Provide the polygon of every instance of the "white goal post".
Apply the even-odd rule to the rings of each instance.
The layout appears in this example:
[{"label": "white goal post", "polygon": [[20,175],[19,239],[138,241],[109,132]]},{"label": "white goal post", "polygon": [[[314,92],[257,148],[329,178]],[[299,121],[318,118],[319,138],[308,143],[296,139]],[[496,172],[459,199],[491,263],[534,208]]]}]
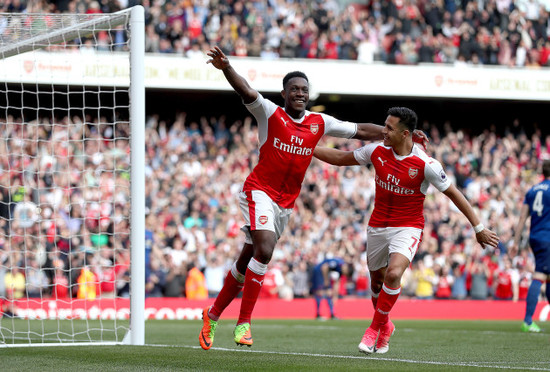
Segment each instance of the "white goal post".
[{"label": "white goal post", "polygon": [[0,347],[106,344],[144,345],[145,275],[145,98],[144,71],[145,27],[144,7],[136,6],[111,14],[62,14],[0,13]]}]

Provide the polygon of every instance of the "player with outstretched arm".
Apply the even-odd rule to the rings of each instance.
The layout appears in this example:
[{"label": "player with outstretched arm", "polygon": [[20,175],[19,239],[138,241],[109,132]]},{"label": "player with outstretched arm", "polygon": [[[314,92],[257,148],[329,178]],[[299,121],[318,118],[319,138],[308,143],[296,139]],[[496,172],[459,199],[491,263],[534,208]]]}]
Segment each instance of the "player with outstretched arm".
[{"label": "player with outstretched arm", "polygon": [[[246,222],[242,229],[245,234],[245,243],[236,262],[226,277],[224,284],[213,305],[203,310],[203,326],[199,335],[200,346],[207,351],[212,346],[219,318],[224,310],[243,288],[242,300],[239,317],[234,332],[234,341],[239,345],[251,346],[253,342],[250,329],[251,316],[276,244],[287,224],[300,189],[307,169],[312,159],[314,148],[324,135],[365,140],[378,140],[382,138],[382,126],[369,123],[359,124],[338,120],[331,116],[306,110],[309,100],[309,81],[305,74],[297,71],[288,73],[283,79],[283,89],[281,93],[284,100],[284,108],[263,97],[260,93],[251,87],[246,80],[233,69],[228,59],[219,47],[214,47],[207,53],[210,58],[207,62],[223,72],[226,79],[242,99],[243,103],[257,120],[260,146],[258,162],[245,181],[239,196],[240,207]],[[421,142],[427,139],[421,131],[416,138]]]},{"label": "player with outstretched arm", "polygon": [[416,127],[418,119],[416,113],[408,108],[395,107],[389,109],[383,132],[383,142],[372,143],[353,151],[345,151],[323,147],[316,147],[314,154],[316,158],[334,165],[343,166],[372,164],[375,171],[375,182],[376,186],[374,208],[368,224],[367,237],[367,264],[370,272],[373,303],[375,310],[371,325],[367,329],[359,345],[359,351],[367,353],[386,353],[389,348],[389,340],[395,329],[389,315],[400,293],[402,276],[412,260],[421,241],[424,224],[423,204],[429,185],[433,185],[451,199],[472,225],[478,242],[483,245],[497,246],[499,240],[496,234],[483,226],[470,204],[459,190],[451,183],[439,162],[429,156],[413,142],[412,134]]}]

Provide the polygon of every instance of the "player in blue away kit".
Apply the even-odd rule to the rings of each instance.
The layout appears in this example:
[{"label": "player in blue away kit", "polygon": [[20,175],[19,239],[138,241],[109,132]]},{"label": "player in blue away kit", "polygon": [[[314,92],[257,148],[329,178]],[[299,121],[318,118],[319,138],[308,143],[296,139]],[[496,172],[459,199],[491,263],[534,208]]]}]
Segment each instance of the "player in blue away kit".
[{"label": "player in blue away kit", "polygon": [[312,293],[314,294],[316,303],[316,318],[321,320],[320,309],[322,299],[325,298],[328,304],[330,311],[331,319],[337,319],[334,313],[333,294],[333,288],[334,284],[333,281],[338,281],[338,280],[342,274],[342,268],[345,263],[343,259],[339,258],[326,258],[314,267],[312,281]]},{"label": "player in blue away kit", "polygon": [[529,239],[529,243],[535,257],[535,272],[528,293],[526,303],[526,311],[523,325],[521,329],[525,332],[541,332],[541,330],[532,319],[534,312],[536,308],[542,285],[546,281],[546,296],[550,303],[550,160],[545,160],[542,165],[542,169],[544,180],[530,189],[526,194],[520,214],[519,222],[515,232],[514,242],[510,250],[512,256],[517,254],[521,238],[527,219],[531,216],[531,222]]}]

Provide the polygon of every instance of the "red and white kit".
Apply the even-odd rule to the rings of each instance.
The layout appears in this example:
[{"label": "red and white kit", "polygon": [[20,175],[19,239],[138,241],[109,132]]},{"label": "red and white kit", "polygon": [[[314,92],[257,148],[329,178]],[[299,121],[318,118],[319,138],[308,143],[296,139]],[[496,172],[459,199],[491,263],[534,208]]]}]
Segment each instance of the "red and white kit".
[{"label": "red and white kit", "polygon": [[[286,225],[289,215],[299,194],[306,171],[312,159],[314,148],[324,135],[346,138],[352,138],[356,133],[358,124],[342,121],[323,113],[314,113],[306,110],[304,116],[299,119],[293,119],[280,107],[271,101],[258,94],[258,98],[252,103],[245,106],[253,114],[258,124],[259,134],[259,161],[244,183],[241,195],[241,206],[247,225],[253,230],[259,229],[275,231],[278,238]],[[284,221],[276,222],[280,214]]]},{"label": "red and white kit", "polygon": [[374,209],[369,221],[368,240],[368,264],[370,271],[386,266],[389,253],[398,252],[412,260],[421,240],[424,226],[424,201],[429,185],[433,184],[439,191],[443,192],[450,186],[451,182],[438,161],[430,157],[415,144],[410,154],[406,156],[398,156],[391,147],[387,147],[380,143],[372,143],[354,151],[355,159],[362,165],[373,164],[376,173],[375,178],[376,188]]}]

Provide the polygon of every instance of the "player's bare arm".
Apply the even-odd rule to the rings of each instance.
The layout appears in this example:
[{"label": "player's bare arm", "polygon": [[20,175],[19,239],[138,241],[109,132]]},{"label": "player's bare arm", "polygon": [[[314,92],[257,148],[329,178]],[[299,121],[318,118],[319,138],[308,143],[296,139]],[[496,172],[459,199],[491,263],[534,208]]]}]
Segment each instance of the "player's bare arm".
[{"label": "player's bare arm", "polygon": [[368,141],[375,141],[383,139],[383,135],[382,130],[383,130],[383,126],[371,123],[359,123],[357,126],[357,132],[355,136],[353,136],[354,139],[358,139]]},{"label": "player's bare arm", "polygon": [[520,212],[520,216],[518,224],[515,230],[514,238],[513,243],[509,250],[510,256],[513,257],[517,255],[519,249],[519,245],[524,228],[530,212],[529,205],[523,204],[522,208]]},{"label": "player's bare arm", "polygon": [[323,274],[324,284],[325,289],[328,289],[330,285],[329,271],[329,267],[328,264],[325,263],[321,268],[322,274]]},{"label": "player's bare arm", "polygon": [[485,248],[486,244],[496,248],[498,244],[499,240],[498,236],[492,231],[484,227],[481,223],[470,204],[461,192],[457,189],[455,185],[451,185],[448,189],[443,192],[457,207],[474,227],[481,227],[480,231],[476,231],[476,240]]},{"label": "player's bare arm", "polygon": [[359,165],[352,151],[344,151],[327,147],[323,147],[317,146],[314,150],[313,156],[318,159],[333,165],[344,166],[355,165]]},{"label": "player's bare arm", "polygon": [[215,46],[206,54],[211,58],[206,62],[211,64],[216,68],[222,71],[227,80],[233,88],[241,97],[246,105],[247,104],[254,102],[258,96],[258,93],[255,89],[251,88],[247,81],[240,75],[236,72],[230,64],[228,59],[219,47]]},{"label": "player's bare arm", "polygon": [[[357,127],[357,134],[352,138],[368,141],[375,141],[382,140],[384,136],[382,132],[384,127],[384,126],[376,124],[370,123],[359,123]],[[417,129],[413,133],[413,141],[417,143],[422,144],[426,148],[429,141],[426,135],[423,131]]]}]

